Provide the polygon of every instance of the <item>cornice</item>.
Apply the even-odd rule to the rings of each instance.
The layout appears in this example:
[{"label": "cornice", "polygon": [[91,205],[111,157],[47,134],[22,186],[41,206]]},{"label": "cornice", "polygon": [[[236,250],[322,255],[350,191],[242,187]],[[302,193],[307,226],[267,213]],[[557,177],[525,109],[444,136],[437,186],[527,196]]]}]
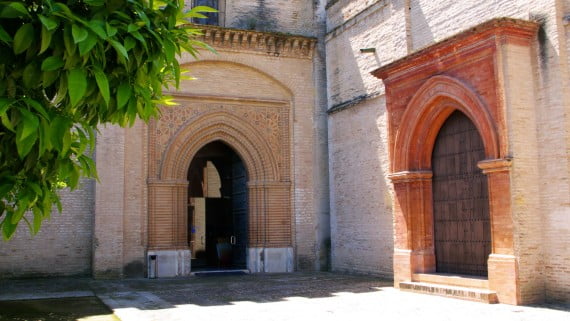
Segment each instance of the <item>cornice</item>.
[{"label": "cornice", "polygon": [[195,27],[202,30],[203,34],[197,38],[215,49],[221,51],[253,52],[274,57],[283,57],[307,59],[312,59],[317,42],[316,38],[279,33],[237,29],[206,25],[195,25]]},{"label": "cornice", "polygon": [[539,25],[535,22],[510,18],[496,18],[466,30],[448,38],[426,47],[418,50],[404,57],[379,68],[370,73],[376,77],[386,81],[404,73],[411,72],[420,65],[428,64],[435,59],[442,59],[450,55],[456,54],[464,48],[469,48],[471,44],[476,43],[480,40],[490,37],[504,36],[506,40],[516,41],[518,39],[526,41],[530,44],[529,40],[536,35]]}]

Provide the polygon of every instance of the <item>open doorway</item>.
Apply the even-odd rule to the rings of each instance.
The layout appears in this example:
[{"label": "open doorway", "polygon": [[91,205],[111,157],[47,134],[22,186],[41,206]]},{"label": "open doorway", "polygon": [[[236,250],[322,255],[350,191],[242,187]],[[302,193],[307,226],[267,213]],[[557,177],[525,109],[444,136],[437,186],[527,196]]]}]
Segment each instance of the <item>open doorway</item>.
[{"label": "open doorway", "polygon": [[192,270],[232,269],[246,269],[246,253],[248,241],[248,220],[247,173],[241,159],[232,148],[220,141],[215,141],[204,146],[196,155],[192,161],[188,173],[189,186],[188,219],[188,240],[192,258]]}]

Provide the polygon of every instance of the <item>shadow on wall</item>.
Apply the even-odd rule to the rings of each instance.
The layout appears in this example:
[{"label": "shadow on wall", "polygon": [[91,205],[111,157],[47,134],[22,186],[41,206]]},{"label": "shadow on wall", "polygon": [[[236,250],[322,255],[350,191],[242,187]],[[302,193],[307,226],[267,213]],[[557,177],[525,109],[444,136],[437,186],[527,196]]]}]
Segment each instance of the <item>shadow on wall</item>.
[{"label": "shadow on wall", "polygon": [[232,23],[232,27],[240,29],[263,31],[277,31],[279,27],[276,22],[277,20],[273,9],[266,6],[265,0],[256,0],[257,4],[251,12],[244,14],[234,22]]},{"label": "shadow on wall", "polygon": [[415,51],[422,48],[434,43],[434,36],[432,31],[420,4],[418,0],[411,0],[410,5],[408,18],[410,22],[411,32],[411,50]]},{"label": "shadow on wall", "polygon": [[333,238],[332,249],[333,270],[376,274],[390,277],[393,272],[393,222],[391,193],[386,178],[388,168],[387,137],[385,99],[381,97],[361,102],[358,106],[330,115],[331,199],[331,226]]},{"label": "shadow on wall", "polygon": [[358,63],[357,59],[377,59],[376,54],[366,54],[359,51],[360,48],[353,48],[354,45],[346,34],[342,34],[329,40],[327,44],[327,64],[328,94],[329,108],[334,110],[346,108],[351,106],[366,98],[367,94],[363,78],[363,74],[367,71],[362,71]]},{"label": "shadow on wall", "polygon": [[[537,269],[544,273],[544,279],[537,277],[532,279],[534,283],[546,282],[545,294],[547,301],[558,302],[570,302],[570,269],[563,253],[567,253],[570,246],[570,238],[560,238],[559,235],[568,235],[568,204],[564,201],[568,196],[568,173],[563,166],[556,168],[558,164],[565,164],[567,170],[570,166],[567,156],[570,139],[568,135],[562,139],[556,138],[565,133],[560,131],[560,126],[568,128],[569,122],[566,108],[567,104],[559,100],[564,98],[561,94],[568,89],[563,87],[569,80],[564,81],[559,52],[563,48],[556,48],[552,34],[556,32],[556,22],[548,14],[531,12],[529,18],[539,24],[537,53],[538,57],[538,75],[536,84],[538,105],[535,109],[537,124],[537,135],[539,158],[539,177],[543,178],[539,187],[540,198],[547,201],[542,201],[543,225],[535,228],[541,228],[544,236],[543,255],[534,262],[540,262]],[[525,235],[519,235],[519,241],[523,254],[527,249],[531,249],[537,245],[528,242]],[[561,40],[559,46],[566,46],[566,50],[570,50],[570,37]],[[567,24],[566,33],[570,30]],[[559,122],[564,119],[564,123]],[[567,160],[561,163],[563,159]]]}]

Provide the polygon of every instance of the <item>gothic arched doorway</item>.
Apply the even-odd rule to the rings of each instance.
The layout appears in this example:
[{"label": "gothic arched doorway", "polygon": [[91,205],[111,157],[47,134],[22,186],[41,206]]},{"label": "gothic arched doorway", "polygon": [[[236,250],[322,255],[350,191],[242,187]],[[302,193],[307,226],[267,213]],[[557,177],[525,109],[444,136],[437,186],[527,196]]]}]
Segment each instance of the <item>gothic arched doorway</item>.
[{"label": "gothic arched doorway", "polygon": [[192,269],[225,268],[246,268],[246,253],[248,241],[248,218],[247,175],[245,167],[240,157],[232,148],[220,141],[214,141],[201,148],[194,157],[189,167],[188,176],[189,185],[188,194],[188,242],[192,255]]},{"label": "gothic arched doorway", "polygon": [[470,275],[487,276],[487,260],[491,251],[491,237],[487,178],[478,167],[478,163],[485,159],[484,145],[476,127],[467,116],[459,111],[455,111],[450,115],[441,128],[437,136],[432,153],[433,191],[434,241],[437,272]]}]

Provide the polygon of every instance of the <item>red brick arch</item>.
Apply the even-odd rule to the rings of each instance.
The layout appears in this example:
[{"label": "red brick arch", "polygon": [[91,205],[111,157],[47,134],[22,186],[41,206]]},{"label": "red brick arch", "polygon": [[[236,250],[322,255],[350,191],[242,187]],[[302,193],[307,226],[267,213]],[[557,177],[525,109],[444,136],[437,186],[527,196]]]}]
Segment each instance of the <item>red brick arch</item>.
[{"label": "red brick arch", "polygon": [[437,135],[442,125],[453,111],[458,110],[470,118],[477,128],[483,140],[487,159],[496,159],[500,157],[499,139],[494,121],[488,109],[482,100],[470,89],[458,80],[447,76],[438,75],[431,78],[424,83],[409,102],[401,121],[401,125],[396,134],[393,155],[392,172],[411,171],[431,169],[431,156]]}]

